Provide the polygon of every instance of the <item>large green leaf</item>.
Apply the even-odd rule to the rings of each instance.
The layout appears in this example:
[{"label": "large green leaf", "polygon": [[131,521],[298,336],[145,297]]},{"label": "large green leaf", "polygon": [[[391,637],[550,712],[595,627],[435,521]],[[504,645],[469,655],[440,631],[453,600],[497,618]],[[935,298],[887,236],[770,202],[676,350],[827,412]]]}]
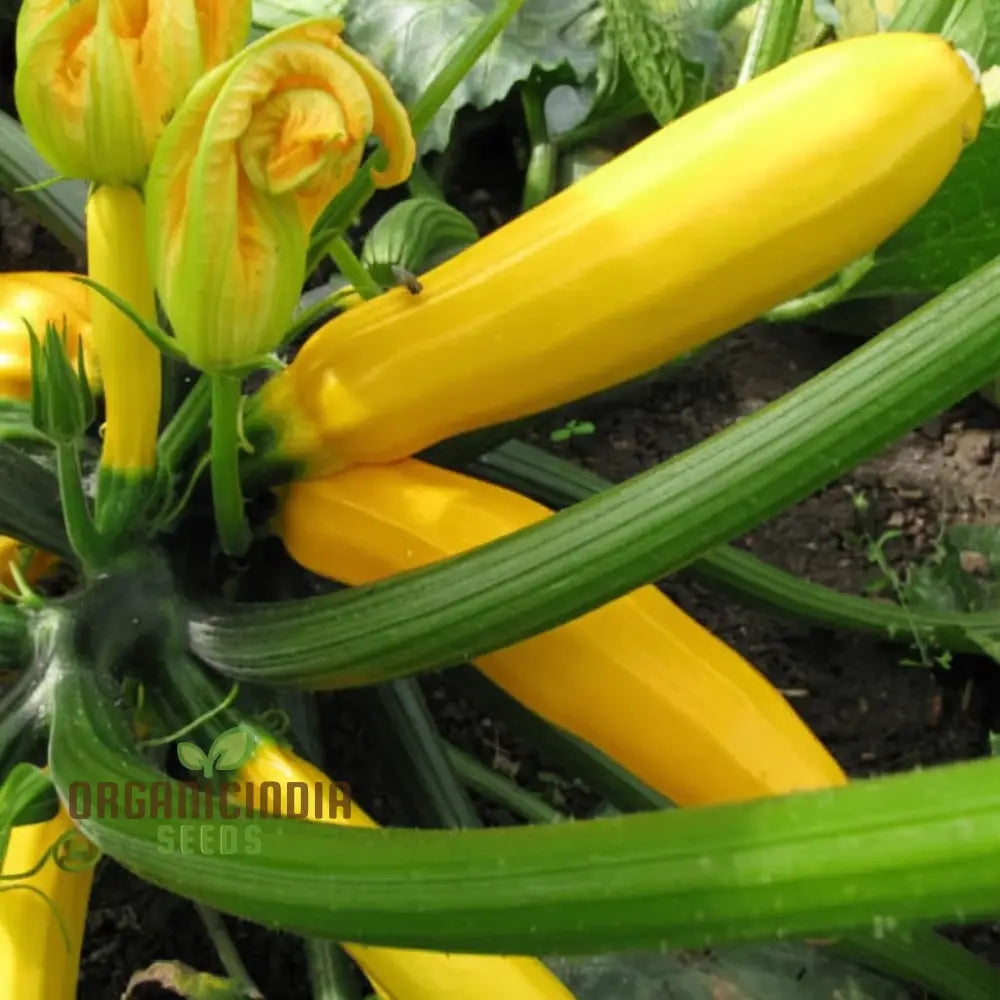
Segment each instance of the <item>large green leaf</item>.
[{"label": "large green leaf", "polygon": [[[501,38],[493,44],[450,97],[421,138],[423,150],[442,149],[447,143],[456,112],[467,104],[481,109],[503,99],[513,86],[537,71],[561,72],[566,79],[580,81],[596,68],[596,54],[579,30],[578,20],[592,8],[595,0],[527,0]],[[347,7],[346,16],[350,41],[386,72],[404,103],[412,106],[425,87],[493,6],[492,0],[356,0]]]},{"label": "large green leaf", "polygon": [[654,4],[633,0],[602,0],[611,29],[638,89],[650,110],[661,124],[673,119],[681,108],[684,98],[684,66],[676,30],[667,15]]},{"label": "large green leaf", "polygon": [[[255,0],[254,21],[258,28],[273,28],[309,16],[344,16],[350,43],[362,51],[386,73],[405,105],[412,106],[432,79],[494,6],[493,0]],[[596,69],[597,61],[591,28],[582,19],[597,6],[599,0],[527,0],[500,39],[494,43],[450,97],[420,138],[423,151],[445,148],[456,113],[467,104],[482,109],[503,99],[515,85],[538,71],[551,71],[567,82],[581,82]]]},{"label": "large green leaf", "polygon": [[[986,118],[978,140],[966,150],[954,170],[928,205],[877,251],[873,270],[846,296],[852,298],[907,294],[936,293],[1000,253],[1000,195],[995,184],[995,170],[1000,154],[1000,112],[994,111]],[[1000,63],[1000,0],[966,0],[955,5],[942,31],[950,41],[972,54],[984,69]]]},{"label": "large green leaf", "polygon": [[978,140],[966,150],[943,186],[921,212],[877,250],[874,268],[847,296],[856,298],[903,294],[937,293],[1000,253],[1000,191],[996,184],[996,166],[1000,159],[1000,115],[991,115],[984,124]]},{"label": "large green leaf", "polygon": [[348,0],[253,0],[252,8],[253,24],[256,29],[269,30],[297,22],[306,18],[339,16]]}]

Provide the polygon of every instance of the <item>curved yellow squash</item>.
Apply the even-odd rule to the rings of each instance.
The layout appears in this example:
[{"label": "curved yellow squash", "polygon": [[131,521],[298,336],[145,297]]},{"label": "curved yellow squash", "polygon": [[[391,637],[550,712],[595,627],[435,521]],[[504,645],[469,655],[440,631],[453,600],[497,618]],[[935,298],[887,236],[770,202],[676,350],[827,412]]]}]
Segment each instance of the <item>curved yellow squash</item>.
[{"label": "curved yellow squash", "polygon": [[[749,663],[683,612],[655,587],[647,586],[553,630],[480,658],[475,665],[498,685],[541,716],[592,743],[681,806],[732,801],[838,784],[845,780],[839,767],[781,696]],[[353,585],[363,584],[471,549],[541,520],[550,514],[543,506],[504,489],[415,460],[379,467],[361,467],[327,478],[293,483],[284,494],[277,528],[294,560],[317,574]]]},{"label": "curved yellow squash", "polygon": [[[0,997],[22,1000],[72,1000],[76,996],[80,954],[94,869],[75,872],[63,871],[49,857],[39,872],[23,882],[0,883],[4,887],[18,887],[0,894]],[[31,870],[57,839],[75,828],[63,810],[52,821],[14,828],[0,872],[9,875]],[[23,889],[24,884],[44,894],[58,910],[69,939],[68,947],[49,903],[35,893]]]},{"label": "curved yellow squash", "polygon": [[[531,958],[467,955],[345,944],[345,949],[362,969],[375,987],[381,1000],[573,1000],[572,995],[540,961]],[[239,778],[242,783],[251,782],[258,786],[265,782],[306,782],[311,788],[317,783],[327,785],[330,778],[289,750],[267,742],[259,744],[251,759],[240,771]],[[318,821],[371,828],[378,825],[352,802],[349,816]]]},{"label": "curved yellow squash", "polygon": [[800,294],[883,241],[929,199],[980,127],[984,103],[973,72],[963,57],[938,36],[892,33],[857,38],[810,51],[678,119],[572,187],[515,220],[422,277],[422,294],[397,289],[335,318],[311,338],[291,366],[261,390],[249,426],[258,439],[271,437],[277,454],[316,475],[355,464],[395,461],[458,433],[528,415],[640,375]]}]

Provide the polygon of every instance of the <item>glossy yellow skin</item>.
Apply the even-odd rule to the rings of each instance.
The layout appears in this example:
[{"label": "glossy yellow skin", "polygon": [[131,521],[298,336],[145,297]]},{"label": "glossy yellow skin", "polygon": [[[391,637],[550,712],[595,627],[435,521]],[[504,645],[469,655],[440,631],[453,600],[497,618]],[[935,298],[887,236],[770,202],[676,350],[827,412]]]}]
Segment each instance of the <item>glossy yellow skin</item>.
[{"label": "glossy yellow skin", "polygon": [[422,294],[397,289],[335,318],[310,339],[292,365],[263,389],[258,416],[276,432],[279,452],[316,474],[355,464],[394,461],[458,433],[531,414],[637,376],[807,290],[885,239],[928,200],[980,126],[984,102],[970,68],[947,43],[935,35],[887,34],[857,38],[811,51],[682,117],[568,189],[421,277]]},{"label": "glossy yellow skin", "polygon": [[[683,612],[655,587],[647,586],[560,627],[476,660],[476,666],[498,685],[541,716],[592,743],[680,806],[741,800],[839,784],[845,780],[842,771],[782,697],[749,663]],[[392,465],[356,468],[331,477],[293,483],[284,494],[277,528],[292,558],[312,572],[352,585],[367,583],[474,548],[546,518],[548,509],[510,491],[415,460],[406,460]]]},{"label": "glossy yellow skin", "polygon": [[[106,412],[102,468],[118,473],[141,474],[154,469],[161,402],[161,358],[158,350],[126,315],[96,291],[89,292],[93,340],[101,368],[104,385]],[[141,195],[132,188],[104,186],[93,192],[87,204],[87,234],[90,277],[125,300],[147,322],[156,323],[154,292],[144,239],[146,213]]]},{"label": "glossy yellow skin", "polygon": [[[541,962],[533,958],[466,955],[346,944],[344,948],[363,970],[383,1000],[573,1000],[573,996]],[[262,743],[240,773],[239,780],[259,785],[265,781],[327,783],[330,779],[319,770],[290,751],[271,743]],[[369,828],[378,825],[352,802],[350,816],[319,821]]]},{"label": "glossy yellow skin", "polygon": [[[58,908],[70,940],[69,951],[48,903],[35,894],[20,889],[0,894],[0,997],[21,1000],[72,1000],[76,995],[80,954],[93,875],[93,868],[78,872],[64,872],[49,858],[39,872],[23,883],[0,883],[0,886],[27,884],[43,892]],[[59,837],[74,828],[66,813],[62,810],[54,819],[46,823],[14,828],[0,871],[6,876],[30,870]]]},{"label": "glossy yellow skin", "polygon": [[31,366],[30,343],[25,320],[40,338],[44,338],[47,324],[51,322],[59,331],[66,329],[68,355],[75,360],[79,342],[83,339],[88,375],[96,387],[97,380],[96,360],[90,344],[89,290],[70,273],[30,272],[10,272],[0,274],[0,399],[31,400]]}]

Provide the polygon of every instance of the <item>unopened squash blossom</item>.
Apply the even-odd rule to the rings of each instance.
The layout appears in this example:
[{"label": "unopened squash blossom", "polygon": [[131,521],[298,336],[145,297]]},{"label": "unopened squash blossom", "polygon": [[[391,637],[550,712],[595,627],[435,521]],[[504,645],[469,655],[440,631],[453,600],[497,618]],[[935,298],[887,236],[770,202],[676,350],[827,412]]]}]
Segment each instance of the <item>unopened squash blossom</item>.
[{"label": "unopened squash blossom", "polygon": [[[540,961],[532,958],[448,954],[418,950],[368,946],[346,943],[344,948],[368,976],[381,1000],[541,1000],[573,1000],[572,995]],[[258,789],[266,782],[277,782],[284,786],[292,782],[326,786],[330,779],[318,769],[289,750],[269,740],[260,739],[252,756],[239,773],[242,804],[246,804],[246,784],[252,782]],[[352,801],[349,816],[325,817],[316,821],[368,828],[378,825]]]},{"label": "unopened squash blossom", "polygon": [[24,0],[17,23],[15,95],[20,117],[36,148],[59,173],[103,184],[142,185],[157,141],[164,127],[200,76],[241,49],[250,29],[251,4],[235,0]]},{"label": "unopened squash blossom", "polygon": [[396,185],[410,175],[416,150],[406,114],[383,75],[342,40],[339,20],[311,20],[271,33],[201,80],[174,117],[157,148],[147,184],[149,253],[157,288],[179,345],[191,363],[211,373],[235,369],[257,360],[278,345],[297,304],[304,280],[309,233],[322,208],[354,177],[370,135],[378,136],[389,153],[389,163],[374,179],[378,186]]},{"label": "unopened squash blossom", "polygon": [[[25,0],[17,24],[15,96],[20,117],[36,148],[60,174],[89,180],[98,185],[87,205],[88,263],[90,278],[122,298],[146,323],[156,323],[152,278],[144,253],[145,207],[139,192],[162,131],[199,77],[243,48],[250,28],[250,0],[205,3],[197,0]],[[113,535],[131,526],[147,500],[149,480],[154,467],[161,398],[160,355],[122,312],[96,294],[93,309],[95,345],[104,376],[107,418],[96,516],[102,532]]]},{"label": "unopened squash blossom", "polygon": [[395,461],[458,433],[536,413],[641,374],[748,321],[791,296],[800,294],[883,241],[927,201],[980,128],[984,100],[967,59],[938,36],[890,33],[853,39],[810,51],[685,115],[579,182],[421,277],[420,295],[398,288],[337,317],[308,340],[293,363],[263,388],[247,420],[252,439],[310,476],[356,464]]},{"label": "unopened squash blossom", "polygon": [[8,272],[0,275],[0,399],[29,400],[31,395],[31,360],[29,326],[40,337],[44,337],[49,322],[61,333],[65,332],[67,353],[70,358],[76,358],[79,342],[83,342],[87,372],[96,381],[97,365],[91,347],[91,328],[88,290],[70,274],[43,272]]},{"label": "unopened squash blossom", "polygon": [[[0,996],[10,1000],[73,1000],[77,993],[80,957],[89,898],[93,880],[93,857],[66,865],[49,856],[37,873],[27,878],[0,882],[0,904]],[[62,808],[56,817],[48,822],[13,828],[0,871],[7,878],[31,871],[57,842],[73,833],[75,828],[66,812]],[[69,841],[73,851],[85,855],[90,848],[79,834]]]}]

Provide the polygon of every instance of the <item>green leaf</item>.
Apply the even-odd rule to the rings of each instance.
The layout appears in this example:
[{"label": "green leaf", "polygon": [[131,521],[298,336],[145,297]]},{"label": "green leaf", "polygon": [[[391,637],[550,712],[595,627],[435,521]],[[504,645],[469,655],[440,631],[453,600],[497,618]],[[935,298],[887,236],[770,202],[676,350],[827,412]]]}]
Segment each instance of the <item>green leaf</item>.
[{"label": "green leaf", "polygon": [[9,839],[11,829],[15,826],[36,824],[52,818],[58,810],[59,800],[50,777],[39,768],[26,763],[19,763],[11,769],[0,787],[0,862],[2,862]]},{"label": "green leaf", "polygon": [[0,441],[21,442],[48,445],[48,438],[36,429],[32,420],[30,403],[18,400],[8,399],[0,399]]},{"label": "green leaf", "polygon": [[684,65],[673,25],[654,0],[602,0],[612,32],[638,89],[650,111],[661,124],[669,122],[677,115],[684,101]]},{"label": "green leaf", "polygon": [[996,0],[960,0],[954,6],[942,30],[943,34],[955,45],[968,51],[985,70],[1000,63],[1000,2]]},{"label": "green leaf", "polygon": [[[503,99],[517,83],[527,79],[534,71],[558,72],[571,81],[580,81],[597,65],[594,51],[576,34],[576,21],[591,8],[596,0],[526,0],[504,33],[487,51],[445,103],[421,137],[423,151],[443,149],[447,145],[456,112],[468,104],[481,109]],[[412,106],[431,80],[494,5],[492,0],[360,0],[349,5],[345,15],[351,44],[363,52],[386,73],[406,106]]]},{"label": "green leaf", "polygon": [[341,15],[349,0],[252,0],[252,20],[255,28],[266,31],[292,24],[307,18],[324,17],[332,17]]},{"label": "green leaf", "polygon": [[966,150],[941,188],[921,211],[876,251],[874,266],[865,278],[849,291],[846,298],[937,293],[1000,253],[1000,199],[995,182],[997,164],[1000,160],[1000,115],[994,113],[987,118],[977,141]]},{"label": "green leaf", "polygon": [[910,568],[905,592],[906,600],[916,608],[940,612],[966,612],[979,613],[1000,610],[1000,582],[996,576],[1000,571],[1000,526],[992,524],[957,524],[948,527],[938,544],[935,556],[924,565]]},{"label": "green leaf", "polygon": [[48,550],[75,564],[77,560],[67,537],[59,499],[59,487],[55,476],[47,469],[8,443],[0,441],[0,533],[10,535],[37,548]]},{"label": "green leaf", "polygon": [[253,745],[249,733],[241,727],[236,727],[221,734],[213,743],[208,755],[217,770],[230,771],[239,769],[249,758],[253,751]]},{"label": "green leaf", "polygon": [[415,275],[421,274],[432,266],[477,241],[479,235],[473,223],[458,210],[439,200],[430,198],[415,198],[398,203],[381,217],[366,237],[361,259],[375,280],[386,288],[398,284],[393,269],[399,267]]},{"label": "green leaf", "polygon": [[195,744],[188,741],[182,741],[177,746],[177,753],[179,761],[184,767],[193,772],[200,772],[209,761],[209,757]]}]

